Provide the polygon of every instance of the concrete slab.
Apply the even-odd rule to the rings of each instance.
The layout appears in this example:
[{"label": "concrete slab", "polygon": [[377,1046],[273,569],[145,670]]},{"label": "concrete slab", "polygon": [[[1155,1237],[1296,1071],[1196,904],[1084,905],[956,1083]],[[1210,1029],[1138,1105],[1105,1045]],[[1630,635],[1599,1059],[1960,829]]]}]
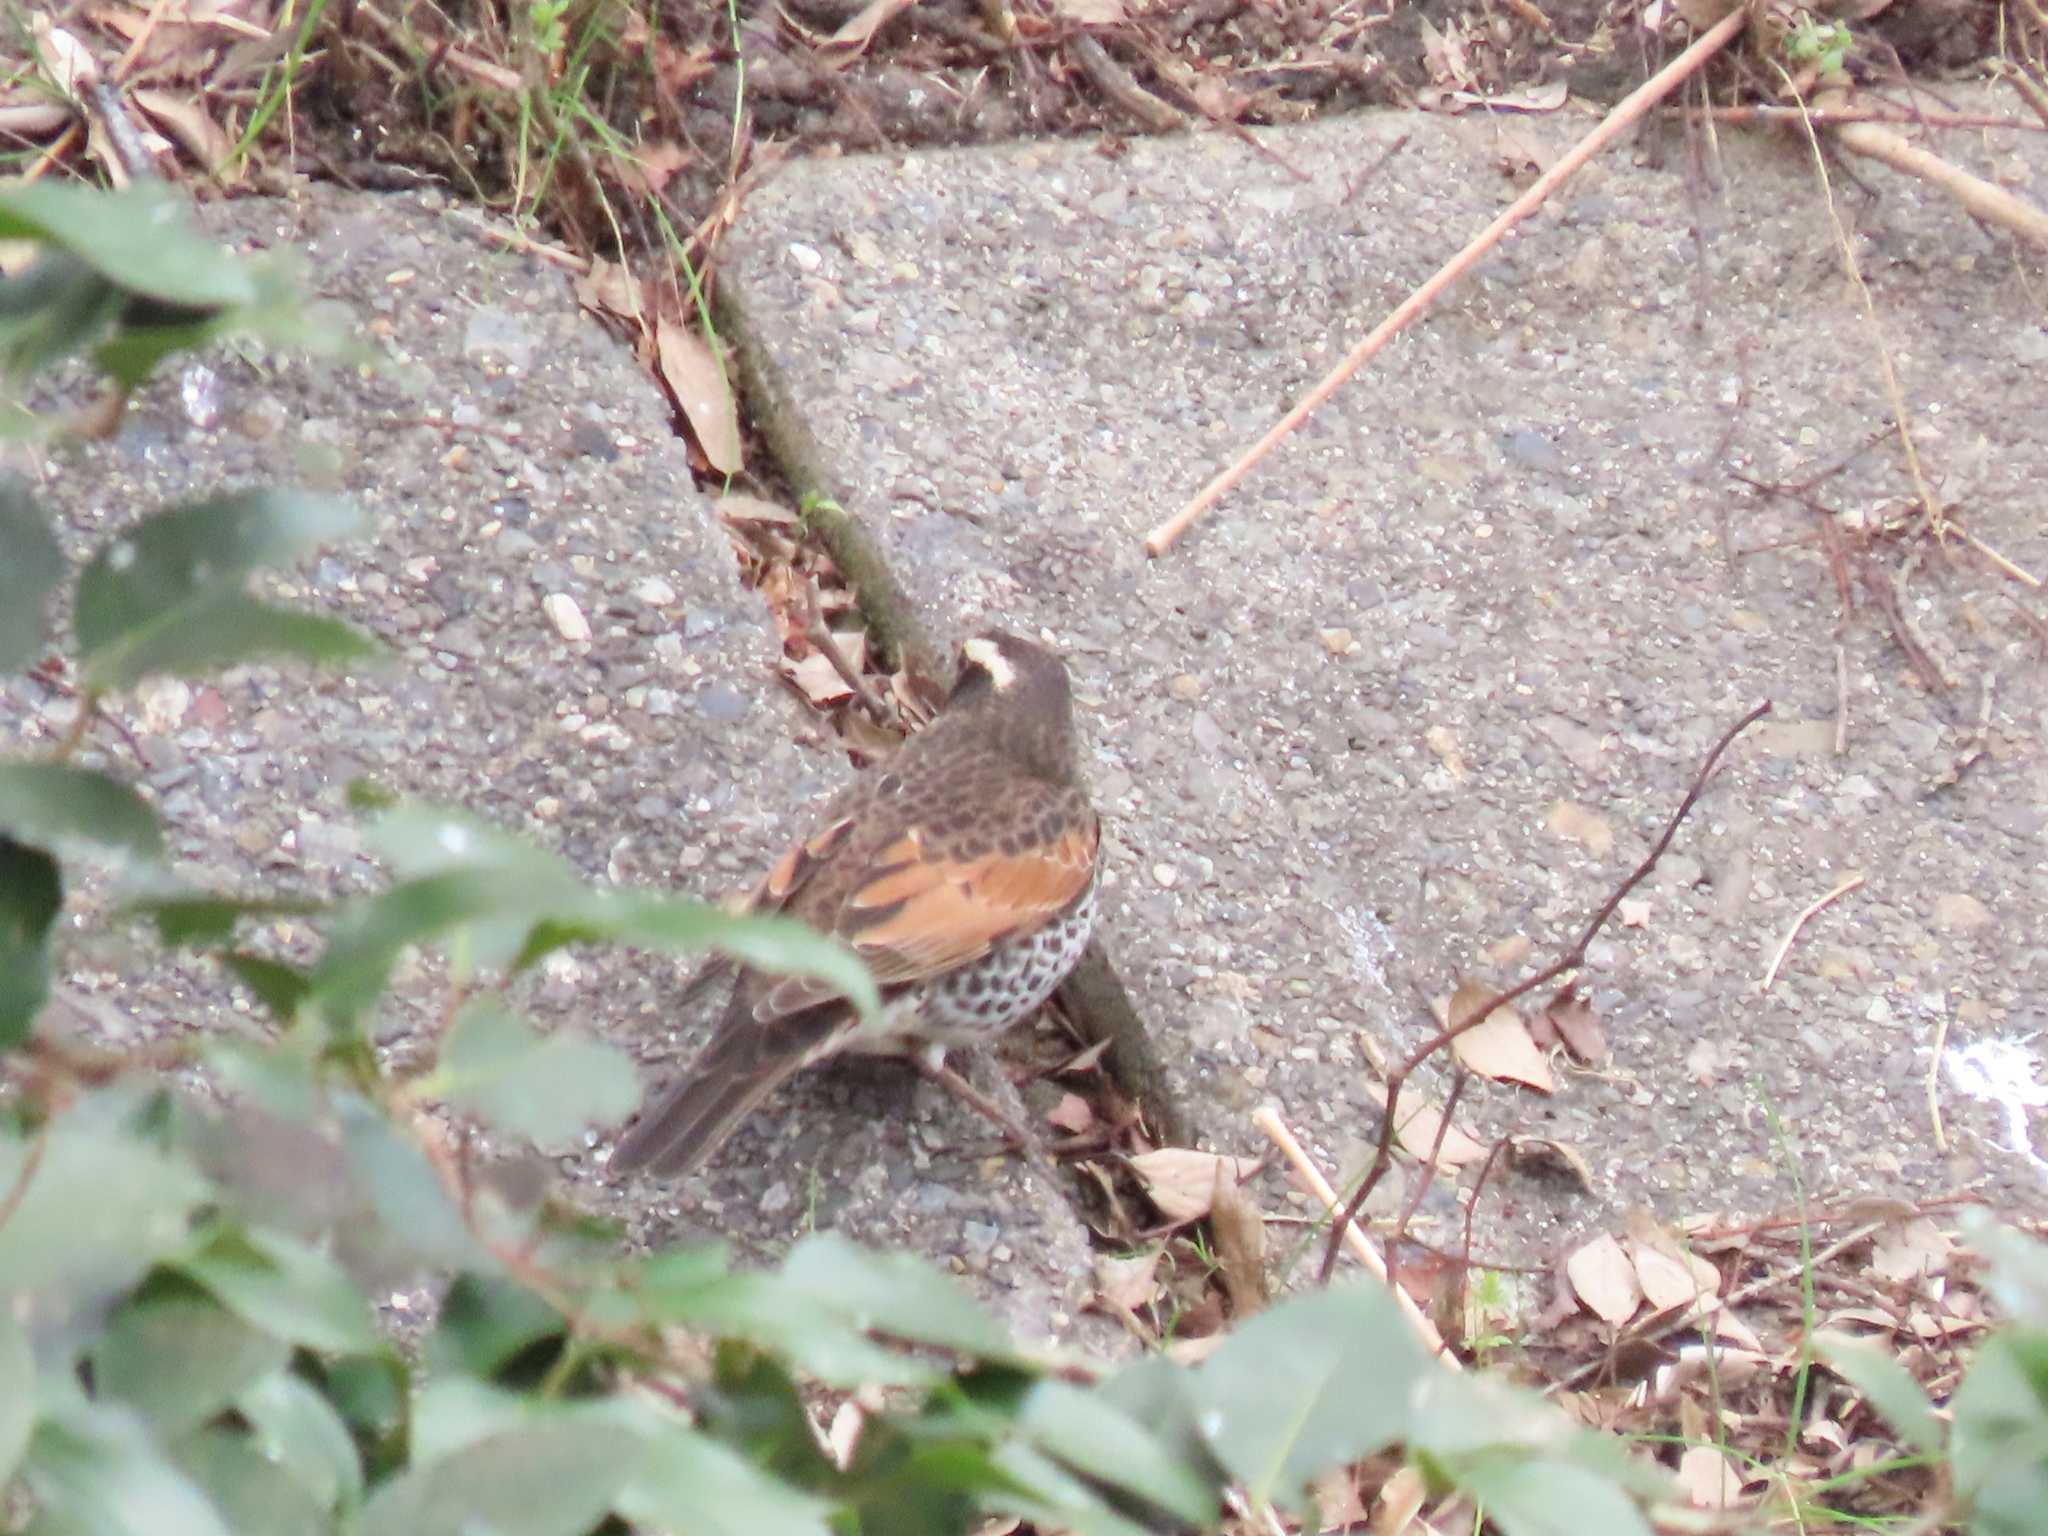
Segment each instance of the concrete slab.
[{"label": "concrete slab", "polygon": [[[1672,1214],[1874,1192],[1911,1196],[1963,1188],[2018,1209],[2046,1210],[2042,1166],[2016,1147],[2007,1112],[1968,1098],[1931,1063],[2040,1029],[2048,986],[2048,668],[2015,603],[2039,615],[2042,597],[1969,551],[1868,537],[1908,503],[1872,332],[1845,281],[1809,150],[1724,131],[1704,169],[1598,162],[1162,560],[1146,560],[1139,539],[1259,432],[1591,121],[1574,114],[1497,119],[1369,115],[1255,137],[1056,144],[794,164],[752,195],[727,256],[728,295],[781,436],[871,529],[939,632],[990,619],[1050,631],[1072,655],[1095,742],[1095,782],[1113,829],[1107,937],[1211,1146],[1257,1151],[1247,1111],[1270,1099],[1331,1164],[1357,1167],[1378,1120],[1366,1068],[1427,1038],[1425,1002],[1461,977],[1511,978],[1488,954],[1523,935],[1537,964],[1561,947],[1647,848],[1723,727],[1767,697],[1775,722],[1739,746],[1630,917],[1597,942],[1585,980],[1613,1055],[1550,1097],[1484,1084],[1465,1097],[1471,1130],[1556,1136],[1590,1160],[1592,1192],[1514,1173],[1491,1184],[1480,1226],[1487,1252],[1528,1258],[1639,1203]],[[2042,262],[1888,171],[1834,168],[1832,197],[1853,236],[1935,490],[1973,534],[2034,575],[2048,573]],[[2048,202],[2048,148],[2037,135],[1946,135],[1940,150]],[[1844,620],[1812,511],[1737,481],[1805,482],[1850,457],[1812,493],[1838,516],[1856,610]],[[1768,994],[1759,981],[1796,913],[1855,871],[1865,883],[1807,924]],[[1873,602],[1890,590],[1948,687],[1915,676]]]},{"label": "concrete slab", "polygon": [[[210,210],[216,231],[242,246],[304,245],[321,299],[384,360],[375,373],[218,356],[150,388],[116,439],[43,464],[37,489],[76,556],[144,510],[215,489],[297,478],[349,494],[373,515],[374,538],[328,552],[282,586],[298,602],[357,622],[389,642],[398,664],[382,673],[324,679],[264,666],[238,668],[212,685],[153,684],[115,705],[144,761],[105,731],[85,758],[134,776],[159,807],[181,868],[193,881],[245,886],[252,867],[277,888],[337,894],[378,884],[343,798],[351,778],[475,810],[564,854],[591,878],[719,895],[751,880],[796,829],[789,817],[848,773],[843,755],[773,680],[775,644],[708,499],[698,494],[659,393],[625,348],[580,312],[561,272],[485,245],[436,198],[369,198],[316,189],[299,205],[248,201]],[[968,1274],[1027,1339],[1068,1333],[1087,1263],[1085,1235],[1060,1194],[1015,1159],[971,1163],[947,1149],[988,1145],[987,1125],[943,1096],[886,1075],[812,1075],[741,1133],[710,1174],[678,1185],[601,1186],[587,1156],[562,1160],[585,1194],[649,1239],[716,1235],[761,1260],[813,1227],[921,1250]],[[683,972],[670,959],[580,953],[551,966],[525,999],[538,1018],[595,1029],[665,1061],[693,1048],[709,1021],[674,1014]],[[97,1029],[250,1028],[247,1004],[200,962],[162,965],[121,938],[70,953],[64,969]],[[69,702],[29,681],[8,680],[0,697],[0,747],[33,751],[60,732]],[[442,1007],[431,969],[407,980],[384,1021],[388,1050],[414,1052]],[[591,635],[565,640],[542,602],[572,599]]]}]

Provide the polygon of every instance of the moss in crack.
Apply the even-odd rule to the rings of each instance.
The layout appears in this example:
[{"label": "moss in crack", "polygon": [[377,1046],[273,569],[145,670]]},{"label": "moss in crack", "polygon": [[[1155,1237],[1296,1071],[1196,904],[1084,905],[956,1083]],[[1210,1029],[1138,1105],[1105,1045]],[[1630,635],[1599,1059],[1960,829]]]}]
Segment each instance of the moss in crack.
[{"label": "moss in crack", "polygon": [[718,287],[718,325],[726,335],[744,339],[731,355],[737,364],[738,385],[777,465],[797,494],[807,532],[828,551],[855,593],[873,651],[886,666],[905,666],[944,685],[951,681],[950,649],[936,644],[877,545],[842,503],[851,499],[842,477],[835,473],[790,395],[784,376],[765,355],[765,349],[744,340],[761,334],[749,323],[739,285],[727,283]]}]

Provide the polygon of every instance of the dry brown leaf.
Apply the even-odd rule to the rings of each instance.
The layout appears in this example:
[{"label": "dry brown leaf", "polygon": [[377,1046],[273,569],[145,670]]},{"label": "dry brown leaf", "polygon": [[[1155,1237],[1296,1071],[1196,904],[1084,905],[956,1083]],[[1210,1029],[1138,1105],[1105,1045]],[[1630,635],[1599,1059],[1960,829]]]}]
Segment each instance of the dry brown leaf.
[{"label": "dry brown leaf", "polygon": [[[1469,1070],[1491,1079],[1517,1081],[1547,1093],[1554,1092],[1555,1081],[1546,1061],[1514,1008],[1496,1008],[1487,1018],[1452,1040],[1454,1054]],[[1494,993],[1491,988],[1468,980],[1461,983],[1446,1004],[1439,1004],[1438,1013],[1448,1024],[1459,1022]]]},{"label": "dry brown leaf", "polygon": [[1322,1531],[1346,1531],[1365,1524],[1370,1514],[1361,1497],[1356,1469],[1344,1466],[1313,1481],[1311,1492],[1319,1519],[1316,1529]]},{"label": "dry brown leaf", "polygon": [[1404,1463],[1382,1485],[1377,1498],[1373,1530],[1383,1536],[1405,1536],[1429,1497],[1428,1487],[1422,1471]]},{"label": "dry brown leaf", "polygon": [[1613,847],[1613,831],[1605,818],[1575,802],[1560,800],[1552,806],[1545,825],[1556,835],[1583,844],[1595,857],[1604,857]]},{"label": "dry brown leaf", "polygon": [[1681,1260],[1651,1245],[1631,1240],[1627,1246],[1637,1280],[1645,1298],[1653,1309],[1662,1311],[1690,1305],[1704,1293],[1711,1294],[1710,1288],[1702,1285],[1700,1276]]},{"label": "dry brown leaf", "polygon": [[1052,1070],[1055,1075],[1087,1073],[1095,1070],[1113,1042],[1106,1037],[1084,1048]]},{"label": "dry brown leaf", "polygon": [[1147,1252],[1125,1257],[1099,1255],[1094,1258],[1095,1287],[1101,1296],[1115,1306],[1136,1313],[1149,1306],[1159,1295],[1156,1273],[1164,1248],[1155,1248]]},{"label": "dry brown leaf", "polygon": [[625,164],[626,178],[647,196],[658,194],[676,174],[695,158],[690,150],[672,141],[660,140],[639,147]]},{"label": "dry brown leaf", "polygon": [[863,50],[882,26],[914,4],[916,0],[871,0],[868,4],[842,24],[827,40],[827,46]]},{"label": "dry brown leaf", "polygon": [[1566,986],[1553,995],[1543,1010],[1543,1018],[1572,1057],[1582,1064],[1591,1065],[1604,1060],[1607,1054],[1607,1045],[1597,1017],[1589,1003],[1577,994],[1573,987]]},{"label": "dry brown leaf", "polygon": [[658,369],[712,468],[725,475],[738,474],[744,462],[735,401],[723,371],[709,346],[686,326],[667,320],[657,320],[655,330]]},{"label": "dry brown leaf", "polygon": [[717,505],[721,518],[729,524],[750,526],[755,525],[782,528],[796,528],[801,522],[800,514],[791,508],[743,493],[733,492],[719,498]]},{"label": "dry brown leaf", "polygon": [[577,280],[575,290],[578,302],[591,311],[625,320],[638,329],[646,324],[646,312],[641,300],[639,283],[627,266],[599,258],[592,261],[589,271]]},{"label": "dry brown leaf", "polygon": [[[1488,1148],[1453,1124],[1444,1129],[1441,1146],[1437,1144],[1438,1129],[1444,1123],[1441,1109],[1422,1090],[1404,1086],[1394,1128],[1401,1147],[1420,1161],[1427,1161],[1435,1150],[1438,1166],[1456,1168],[1484,1157]],[[1383,1107],[1386,1094],[1382,1085],[1380,1095]]]},{"label": "dry brown leaf", "polygon": [[1927,1218],[1920,1217],[1884,1230],[1874,1241],[1871,1256],[1871,1270],[1883,1279],[1896,1283],[1909,1283],[1944,1273],[1954,1245],[1952,1240]]},{"label": "dry brown leaf", "polygon": [[848,750],[859,758],[863,766],[871,766],[892,754],[902,743],[903,737],[874,721],[864,710],[844,711],[836,718],[836,724]]},{"label": "dry brown leaf", "polygon": [[[820,649],[812,651],[800,660],[781,659],[781,671],[815,708],[830,708],[852,697],[853,691],[831,658]],[[865,663],[866,636],[863,631],[835,636],[850,670],[858,674]]]},{"label": "dry brown leaf", "polygon": [[[1553,81],[1539,83],[1519,90],[1493,94],[1459,91],[1449,93],[1450,99],[1462,105],[1480,106],[1490,111],[1545,113],[1561,109],[1568,97],[1569,83],[1561,77]],[[1556,154],[1544,153],[1540,167],[1546,170]]]},{"label": "dry brown leaf", "polygon": [[38,138],[62,128],[72,120],[73,115],[69,109],[57,103],[45,101],[0,104],[0,133],[15,135],[24,138]]},{"label": "dry brown leaf", "polygon": [[1062,1096],[1045,1117],[1049,1124],[1071,1135],[1080,1135],[1089,1130],[1095,1123],[1094,1111],[1087,1101],[1078,1094],[1067,1093]]},{"label": "dry brown leaf", "polygon": [[1592,1171],[1586,1157],[1568,1144],[1551,1138],[1522,1136],[1509,1138],[1507,1154],[1510,1165],[1520,1171],[1568,1176],[1589,1193],[1594,1191]]},{"label": "dry brown leaf", "polygon": [[205,170],[230,180],[238,179],[246,161],[231,164],[233,143],[227,134],[210,116],[196,97],[162,90],[135,89],[130,97],[140,108],[164,127]]},{"label": "dry brown leaf", "polygon": [[1604,1233],[1573,1252],[1566,1260],[1566,1274],[1575,1294],[1588,1309],[1608,1323],[1618,1327],[1634,1314],[1642,1299],[1634,1268],[1618,1240]]},{"label": "dry brown leaf", "polygon": [[1128,1162],[1163,1217],[1170,1222],[1188,1222],[1208,1215],[1218,1162],[1229,1164],[1231,1178],[1242,1180],[1249,1165],[1243,1160],[1190,1149],[1168,1147],[1132,1156]]},{"label": "dry brown leaf", "polygon": [[84,88],[99,78],[98,65],[92,54],[73,33],[56,25],[48,13],[38,12],[32,16],[30,27],[37,64],[49,84],[68,100],[82,100]]},{"label": "dry brown leaf", "polygon": [[1210,1198],[1210,1220],[1223,1281],[1232,1305],[1233,1317],[1241,1321],[1262,1309],[1268,1298],[1264,1265],[1266,1233],[1263,1216],[1238,1183],[1233,1166],[1218,1158],[1215,1168]]},{"label": "dry brown leaf", "polygon": [[1704,1509],[1724,1509],[1732,1507],[1740,1501],[1741,1477],[1727,1457],[1714,1445],[1694,1445],[1681,1455],[1675,1478],[1693,1507]]}]

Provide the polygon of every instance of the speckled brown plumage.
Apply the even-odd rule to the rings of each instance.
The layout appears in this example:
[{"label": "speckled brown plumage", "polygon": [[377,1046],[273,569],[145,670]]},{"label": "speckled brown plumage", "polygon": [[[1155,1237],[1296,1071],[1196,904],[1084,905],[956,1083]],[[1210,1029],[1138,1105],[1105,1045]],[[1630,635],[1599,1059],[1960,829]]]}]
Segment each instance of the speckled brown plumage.
[{"label": "speckled brown plumage", "polygon": [[[895,1052],[993,1036],[1038,1008],[1078,960],[1093,924],[1100,825],[1078,780],[1070,691],[1064,667],[1050,652],[1014,636],[992,631],[963,645],[959,678],[941,713],[888,760],[825,807],[815,832],[780,857],[750,898],[750,911],[787,913],[848,942],[866,961],[886,1001],[883,1021],[860,1028],[850,1007],[824,983],[741,970],[724,1016],[699,1059],[628,1127],[612,1155],[612,1166],[674,1176],[704,1161],[772,1089],[800,1068],[842,1050]],[[725,974],[713,968],[691,991]]]}]

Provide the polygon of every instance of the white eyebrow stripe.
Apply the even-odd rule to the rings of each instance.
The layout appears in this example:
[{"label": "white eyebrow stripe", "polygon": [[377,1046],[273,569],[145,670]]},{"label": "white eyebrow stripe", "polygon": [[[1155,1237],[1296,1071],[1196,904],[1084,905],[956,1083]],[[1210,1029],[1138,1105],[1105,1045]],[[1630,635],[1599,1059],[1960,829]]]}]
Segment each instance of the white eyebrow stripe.
[{"label": "white eyebrow stripe", "polygon": [[1003,654],[996,642],[985,637],[975,637],[962,645],[962,655],[989,672],[995,688],[1000,691],[1008,688],[1016,679],[1016,669]]}]

